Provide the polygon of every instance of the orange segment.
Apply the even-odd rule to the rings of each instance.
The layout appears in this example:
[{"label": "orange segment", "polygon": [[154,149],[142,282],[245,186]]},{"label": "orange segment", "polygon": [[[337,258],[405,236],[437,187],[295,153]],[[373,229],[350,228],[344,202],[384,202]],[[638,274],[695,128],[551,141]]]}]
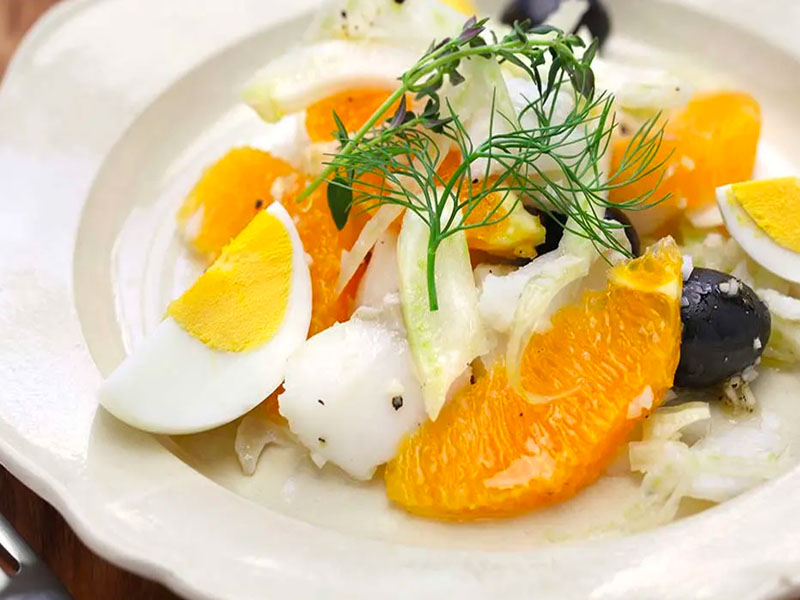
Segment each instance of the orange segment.
[{"label": "orange segment", "polygon": [[284,391],[283,385],[281,385],[269,396],[253,410],[253,412],[278,425],[288,425],[288,421],[280,414],[278,398]]},{"label": "orange segment", "polygon": [[309,265],[312,287],[312,317],[309,335],[322,331],[336,322],[348,319],[351,312],[358,278],[339,296],[336,291],[342,249],[349,249],[364,220],[353,218],[342,232],[338,231],[327,208],[326,189],[321,185],[309,199],[297,204],[296,198],[308,182],[307,178],[283,161],[264,152],[250,148],[239,148],[231,151],[206,171],[179,211],[178,222],[193,248],[211,259],[215,258],[226,244],[242,230],[258,212],[273,202],[272,190],[280,195],[280,201],[294,220],[305,251],[311,260]]},{"label": "orange segment", "polygon": [[[725,92],[699,95],[693,98],[684,109],[672,116],[666,124],[664,139],[660,150],[652,164],[667,160],[663,168],[635,182],[610,192],[611,202],[623,203],[654,189],[654,200],[668,193],[672,196],[667,202],[639,214],[646,220],[651,211],[659,213],[659,221],[666,221],[678,215],[681,210],[701,209],[714,202],[715,187],[748,179],[752,176],[761,123],[760,108],[755,99],[744,93]],[[615,173],[619,168],[631,138],[623,135],[612,145],[611,172]],[[638,165],[634,164],[622,177],[629,176]],[[663,180],[657,185],[663,172]]]},{"label": "orange segment", "polygon": [[309,337],[331,326],[336,322],[346,321],[350,316],[360,275],[356,275],[340,295],[336,293],[342,251],[350,248],[351,242],[357,235],[357,229],[364,223],[356,219],[350,220],[344,230],[340,231],[336,228],[327,205],[326,186],[322,185],[308,199],[301,203],[285,200],[284,205],[295,220],[300,238],[311,261],[309,266],[312,286],[312,315]]},{"label": "orange segment", "polygon": [[[310,138],[314,142],[329,141],[335,139],[333,134],[337,128],[333,116],[334,110],[341,120],[348,132],[357,131],[387,99],[392,94],[391,90],[360,89],[345,91],[325,98],[309,106],[306,112],[306,128]],[[386,112],[386,118],[390,117],[396,108],[396,104]]]},{"label": "orange segment", "polygon": [[[490,194],[480,201],[465,218],[465,224],[469,225],[487,221],[498,221],[490,225],[465,230],[467,241],[470,250],[479,250],[506,258],[532,258],[536,256],[536,246],[544,242],[546,232],[538,217],[527,212],[521,204],[514,205],[516,197],[501,191]],[[439,166],[437,173],[445,183],[450,181],[461,164],[461,153],[456,149],[451,149]],[[486,180],[475,180],[468,182],[474,193],[479,193],[489,185],[495,185],[497,177]],[[461,193],[462,202],[467,200],[469,189],[463,189]],[[508,216],[509,208],[513,213]]]},{"label": "orange segment", "polygon": [[466,519],[510,515],[567,499],[599,477],[627,439],[637,421],[658,404],[671,386],[679,355],[681,327],[679,307],[682,259],[675,243],[670,239],[658,244],[643,257],[611,270],[607,290],[586,292],[581,300],[556,312],[549,330],[533,335],[522,358],[522,382],[527,391],[541,396],[560,396],[548,404],[530,404],[511,389],[502,362],[459,391],[434,422],[428,422],[403,442],[396,457],[388,464],[385,473],[388,497],[415,514],[448,519]]},{"label": "orange segment", "polygon": [[443,181],[447,182],[453,177],[457,168],[461,165],[462,159],[460,151],[457,149],[451,149],[439,165],[437,172]]},{"label": "orange segment", "polygon": [[290,165],[266,152],[249,147],[235,148],[206,170],[179,210],[177,218],[184,235],[196,251],[210,260],[216,258],[223,247],[229,242],[246,226],[259,210],[272,202],[272,191],[277,179],[282,181],[277,185],[290,195],[298,193],[302,183]]},{"label": "orange segment", "polygon": [[[527,212],[514,194],[507,194],[504,190],[490,193],[478,202],[465,218],[465,225],[478,224],[482,222],[491,222],[492,224],[466,230],[467,243],[470,249],[483,251],[507,258],[532,258],[536,256],[536,247],[545,241],[546,232],[538,217]],[[486,181],[473,185],[474,193],[480,192],[487,185]],[[490,178],[488,185],[494,185],[496,178]],[[463,201],[469,197],[465,190],[462,194]]]}]

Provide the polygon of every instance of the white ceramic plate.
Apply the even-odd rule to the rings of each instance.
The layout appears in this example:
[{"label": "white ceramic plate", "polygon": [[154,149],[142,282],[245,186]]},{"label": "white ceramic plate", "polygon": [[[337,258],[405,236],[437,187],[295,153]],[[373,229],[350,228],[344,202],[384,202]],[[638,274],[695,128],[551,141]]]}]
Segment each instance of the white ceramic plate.
[{"label": "white ceramic plate", "polygon": [[[350,484],[330,470],[318,473],[290,450],[273,450],[254,478],[243,478],[232,454],[232,428],[178,440],[160,440],[126,427],[96,408],[95,391],[100,381],[159,316],[166,300],[194,271],[174,239],[172,212],[204,164],[253,131],[254,119],[236,103],[241,83],[270,56],[285,49],[301,30],[316,0],[75,0],[63,2],[33,29],[11,64],[0,92],[0,461],[55,506],[93,549],[124,567],[162,581],[187,597],[215,599],[298,598],[531,598],[658,599],[779,597],[800,581],[799,469],[745,496],[659,530],[625,538],[546,544],[548,539],[570,538],[614,512],[614,498],[625,493],[624,484],[606,482],[560,508],[517,520],[459,526],[416,520],[389,506],[379,486]],[[791,0],[752,3],[746,0],[611,1],[617,34],[611,50],[704,73],[756,94],[765,110],[764,148],[798,173],[797,107],[800,96],[800,6]],[[786,403],[795,400],[796,376],[771,376],[768,384]]]}]

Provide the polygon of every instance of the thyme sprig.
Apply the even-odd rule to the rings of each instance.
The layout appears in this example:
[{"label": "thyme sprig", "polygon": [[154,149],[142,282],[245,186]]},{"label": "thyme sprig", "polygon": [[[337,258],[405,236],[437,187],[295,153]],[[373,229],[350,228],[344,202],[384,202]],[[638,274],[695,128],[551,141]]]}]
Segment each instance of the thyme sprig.
[{"label": "thyme sprig", "polygon": [[[664,135],[657,116],[643,124],[632,138],[617,170],[606,177],[600,168],[616,127],[611,94],[596,94],[591,64],[596,50],[593,44],[578,59],[575,49],[584,46],[582,39],[549,27],[530,28],[518,22],[503,39],[486,39],[485,21],[472,20],[467,21],[458,37],[433,44],[418,62],[400,77],[401,85],[357,132],[351,135],[334,112],[340,150],[299,198],[305,198],[324,181],[328,181],[328,204],[337,227],[344,227],[353,208],[368,212],[384,204],[399,205],[415,213],[428,226],[427,281],[430,310],[438,310],[435,276],[436,251],[445,239],[460,231],[490,226],[503,221],[522,200],[551,215],[566,216],[565,228],[592,241],[598,249],[611,248],[628,255],[614,231],[624,226],[604,219],[608,192],[648,176],[664,164],[654,164]],[[442,89],[447,80],[452,88],[466,81],[460,70],[464,61],[481,59],[514,64],[534,82],[538,93],[518,114],[507,115],[497,110],[496,89],[492,96],[488,135],[476,143]],[[456,148],[462,160],[452,173],[442,174],[439,168],[446,152]],[[649,191],[624,203],[623,208],[638,209],[658,202]],[[567,115],[560,115],[556,105],[562,104],[566,93],[572,107]],[[412,93],[421,109],[419,114],[409,109],[406,99]],[[482,215],[476,209],[489,199],[491,208]]]}]

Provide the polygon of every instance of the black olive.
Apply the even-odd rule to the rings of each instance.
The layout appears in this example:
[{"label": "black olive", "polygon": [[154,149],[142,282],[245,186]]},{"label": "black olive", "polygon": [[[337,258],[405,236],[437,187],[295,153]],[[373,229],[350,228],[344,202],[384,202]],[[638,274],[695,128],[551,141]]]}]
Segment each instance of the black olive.
[{"label": "black olive", "polygon": [[641,243],[637,232],[630,219],[621,209],[614,207],[608,207],[605,212],[605,218],[616,221],[625,226],[625,233],[630,243],[632,252],[635,257],[641,256]]},{"label": "black olive", "polygon": [[535,26],[543,23],[551,14],[557,10],[560,0],[513,0],[506,8],[503,13],[501,19],[503,23],[511,25],[515,22],[522,22],[528,20]]},{"label": "black olive", "polygon": [[695,268],[688,280],[684,282],[681,303],[681,316],[683,327],[680,360],[675,376],[675,385],[696,388],[719,384],[753,364],[761,355],[770,335],[771,317],[768,309],[749,286],[727,274],[709,269]]},{"label": "black olive", "polygon": [[[553,213],[537,212],[542,224],[545,228],[545,241],[537,247],[537,254],[541,255],[556,249],[563,235],[563,227],[566,220],[565,215],[558,213]],[[631,245],[633,255],[637,257],[641,255],[641,245],[639,237],[632,223],[622,210],[614,207],[606,208],[605,217],[607,219],[614,220],[625,226],[625,233]]]},{"label": "black olive", "polygon": [[563,214],[557,213],[535,212],[539,217],[541,223],[545,229],[545,241],[536,248],[537,255],[541,255],[556,249],[564,233],[563,229],[566,218]]},{"label": "black olive", "polygon": [[[558,7],[561,0],[512,0],[503,13],[501,19],[506,24],[511,25],[515,22],[529,21],[534,25],[541,25]],[[586,26],[594,38],[597,38],[600,48],[604,45],[611,31],[609,14],[600,0],[590,0],[589,6],[574,31]]]}]

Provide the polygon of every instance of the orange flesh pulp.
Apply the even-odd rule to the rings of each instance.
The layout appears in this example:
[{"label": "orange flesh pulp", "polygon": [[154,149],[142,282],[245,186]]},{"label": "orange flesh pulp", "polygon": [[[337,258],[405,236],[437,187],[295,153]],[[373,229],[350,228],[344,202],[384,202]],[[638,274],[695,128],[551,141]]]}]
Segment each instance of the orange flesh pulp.
[{"label": "orange flesh pulp", "polygon": [[[464,222],[468,225],[488,220],[497,222],[486,226],[466,229],[467,244],[471,250],[480,250],[508,258],[531,258],[536,256],[536,246],[545,240],[545,231],[536,217],[526,214],[522,216],[527,223],[519,224],[514,218],[504,219],[508,212],[508,207],[513,205],[514,199],[501,192],[495,192],[484,198],[466,217]],[[451,149],[440,164],[437,173],[445,181],[449,181],[461,164],[461,153],[456,149]],[[473,193],[478,193],[487,187],[496,184],[496,177],[491,177],[487,180],[472,180],[469,184],[473,189]],[[500,246],[513,245],[513,251],[499,251]],[[502,244],[498,242],[505,239],[514,239],[514,244]],[[467,199],[468,189],[463,189],[461,193],[462,200]],[[519,226],[525,226],[525,231],[521,230]]]},{"label": "orange flesh pulp", "polygon": [[[650,211],[662,213],[664,221],[679,215],[683,209],[690,211],[705,208],[714,202],[716,187],[748,179],[752,176],[761,124],[760,108],[755,99],[744,93],[724,92],[696,95],[687,106],[669,118],[660,150],[651,165],[666,161],[663,167],[637,181],[610,191],[610,201],[621,204],[653,189],[653,201],[667,194],[672,196],[665,202],[642,213],[642,218],[646,220]],[[611,174],[618,171],[631,138],[627,135],[618,138],[612,147]],[[629,176],[638,165],[634,164],[622,177]]]},{"label": "orange flesh pulp", "polygon": [[211,261],[217,257],[222,249],[251,221],[258,211],[271,203],[273,187],[279,179],[279,185],[289,197],[300,192],[302,180],[288,163],[263,151],[248,147],[234,148],[221,159],[207,168],[179,210],[177,220],[193,249]]},{"label": "orange flesh pulp", "polygon": [[[308,107],[306,113],[306,128],[312,142],[321,142],[335,140],[334,133],[337,129],[333,114],[334,110],[348,132],[357,131],[389,97],[393,91],[377,89],[358,89],[345,91],[325,98]],[[392,116],[397,107],[397,103],[386,112],[386,119]]]},{"label": "orange flesh pulp", "polygon": [[637,421],[658,404],[671,385],[679,356],[681,326],[679,309],[681,256],[674,242],[667,240],[641,258],[613,270],[607,291],[588,291],[578,303],[560,309],[552,319],[552,328],[532,336],[524,353],[521,369],[523,387],[533,394],[561,397],[546,404],[531,404],[510,387],[502,361],[495,364],[474,382],[461,389],[433,422],[428,422],[402,443],[395,458],[386,466],[385,477],[388,497],[413,513],[443,519],[471,519],[515,514],[569,498],[599,477],[628,437]]},{"label": "orange flesh pulp", "polygon": [[[272,191],[279,191],[281,203],[294,220],[305,251],[311,260],[309,265],[312,287],[312,317],[309,336],[330,327],[334,322],[347,320],[351,313],[358,277],[339,296],[336,291],[342,249],[349,249],[356,237],[363,220],[353,219],[341,232],[337,230],[327,206],[325,185],[318,188],[309,198],[298,204],[297,197],[307,184],[307,178],[283,161],[259,150],[247,148],[232,150],[207,170],[179,212],[179,220],[192,247],[206,256],[213,257],[250,222],[255,215],[273,202]],[[196,231],[192,231],[186,222],[199,210],[201,217]],[[281,178],[276,187],[275,180]]]}]

